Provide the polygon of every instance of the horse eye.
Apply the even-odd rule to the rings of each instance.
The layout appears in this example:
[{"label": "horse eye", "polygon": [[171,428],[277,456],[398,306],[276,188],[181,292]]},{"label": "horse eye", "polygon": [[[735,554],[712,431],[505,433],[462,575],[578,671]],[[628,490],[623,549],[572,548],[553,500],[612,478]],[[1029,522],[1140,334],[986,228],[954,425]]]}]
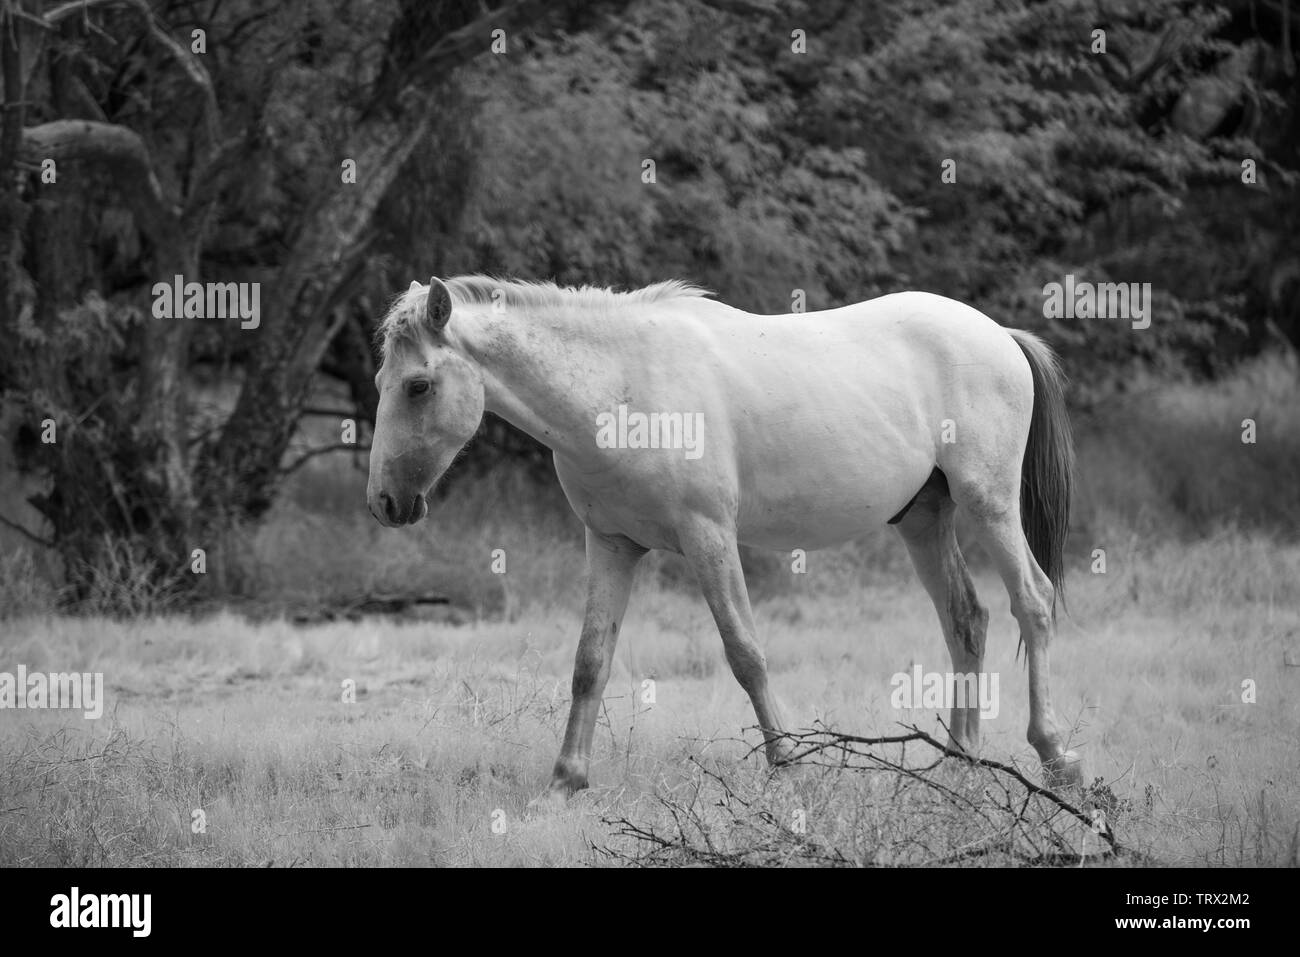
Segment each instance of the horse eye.
[{"label": "horse eye", "polygon": [[408,384],[407,388],[408,394],[413,396],[426,394],[430,389],[430,384],[428,380],[415,380]]}]

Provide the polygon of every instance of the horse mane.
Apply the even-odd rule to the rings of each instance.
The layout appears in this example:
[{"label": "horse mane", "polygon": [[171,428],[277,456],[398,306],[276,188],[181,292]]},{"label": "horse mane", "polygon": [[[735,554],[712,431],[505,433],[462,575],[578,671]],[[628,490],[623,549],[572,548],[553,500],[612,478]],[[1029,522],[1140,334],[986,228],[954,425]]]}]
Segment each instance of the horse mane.
[{"label": "horse mane", "polygon": [[[443,280],[451,295],[453,306],[481,306],[501,303],[508,307],[523,309],[572,308],[612,310],[621,307],[708,296],[710,292],[689,282],[676,279],[667,280],[629,291],[619,291],[599,286],[563,287],[548,281],[512,280],[478,274],[454,277]],[[409,289],[398,296],[379,324],[375,335],[386,354],[391,344],[399,341],[418,342],[426,338],[423,321],[429,286],[423,284]]]}]

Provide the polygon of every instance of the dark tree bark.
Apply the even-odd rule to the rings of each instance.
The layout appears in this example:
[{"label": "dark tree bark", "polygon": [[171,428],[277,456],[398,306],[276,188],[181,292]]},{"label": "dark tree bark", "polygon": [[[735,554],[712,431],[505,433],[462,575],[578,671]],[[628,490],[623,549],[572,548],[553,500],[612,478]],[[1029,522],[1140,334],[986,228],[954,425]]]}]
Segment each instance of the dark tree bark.
[{"label": "dark tree bark", "polygon": [[[540,0],[510,0],[489,11],[475,0],[404,0],[402,13],[390,31],[385,65],[352,117],[348,138],[358,171],[356,183],[340,183],[337,157],[321,157],[314,202],[281,234],[292,238],[262,287],[260,324],[246,332],[244,375],[233,411],[221,427],[200,441],[191,438],[186,380],[194,322],[151,319],[130,329],[129,364],[95,349],[82,371],[50,348],[24,370],[26,415],[39,423],[41,402],[61,410],[59,445],[35,451],[52,491],[33,501],[48,520],[71,575],[90,574],[108,543],[129,539],[176,589],[193,590],[204,580],[185,573],[192,547],[218,548],[230,525],[259,518],[268,510],[285,475],[284,460],[314,377],[339,333],[352,359],[342,369],[363,416],[374,417],[373,363],[359,326],[348,322],[369,258],[375,215],[414,152],[423,148],[454,70],[490,50],[493,29],[515,32],[549,14]],[[6,108],[0,127],[0,299],[2,328],[11,333],[24,309],[42,330],[55,330],[104,285],[85,235],[97,229],[109,195],[129,209],[142,241],[131,299],[108,304],[110,311],[140,307],[138,285],[174,276],[202,281],[204,256],[223,194],[260,161],[257,107],[243,136],[225,130],[216,88],[201,58],[170,34],[147,0],[75,0],[40,12],[35,3],[0,6]],[[89,91],[98,82],[81,58],[45,56],[55,40],[80,51],[94,37],[121,33],[124,23],[140,29],[121,66],[127,77],[146,77],[146,57],[163,62],[169,92],[177,75],[193,93],[198,112],[154,130],[113,122]],[[49,73],[41,121],[28,126],[26,76],[40,62]],[[58,187],[41,192],[34,174],[50,158],[59,168]],[[109,32],[93,20],[112,8]],[[137,91],[145,98],[156,88],[147,83]]]},{"label": "dark tree bark", "polygon": [[[453,4],[444,13],[465,18],[443,35],[432,34],[432,23],[448,24],[445,18],[428,18],[425,4],[412,2],[390,41],[403,55],[390,58],[351,136],[358,173],[357,184],[322,183],[323,204],[311,213],[279,276],[265,298],[267,320],[255,331],[258,341],[238,403],[218,441],[206,448],[200,474],[210,478],[199,499],[205,503],[225,506],[244,518],[259,518],[271,505],[278,487],[283,457],[298,423],[312,378],[331,340],[345,320],[346,312],[338,309],[340,288],[362,260],[372,217],[410,155],[425,142],[442,80],[458,67],[489,50],[492,29],[516,29],[540,18],[543,5],[532,0],[515,0],[478,16],[478,5]],[[424,33],[411,32],[423,24]]]},{"label": "dark tree bark", "polygon": [[[37,388],[20,394],[33,420],[63,410],[57,421],[59,441],[45,451],[39,466],[50,476],[50,491],[31,500],[48,521],[75,594],[82,596],[108,542],[131,538],[141,559],[159,568],[160,591],[184,580],[178,574],[192,541],[195,512],[190,466],[186,451],[185,368],[191,324],[170,322],[136,330],[131,347],[140,365],[126,381],[114,375],[106,354],[95,355],[91,370],[71,367],[56,348],[31,350],[24,377]],[[148,144],[137,130],[105,121],[65,56],[50,60],[51,107],[62,112],[97,117],[60,119],[24,128],[22,111],[7,111],[3,163],[35,172],[52,159],[57,180],[32,186],[38,215],[30,221],[28,260],[31,288],[21,302],[9,292],[20,272],[17,256],[5,257],[6,329],[25,310],[48,335],[63,328],[62,312],[77,306],[101,284],[87,235],[93,233],[107,191],[125,203],[144,238],[149,272],[156,276],[196,275],[210,208],[198,205],[187,214],[179,196],[170,195],[159,180]],[[177,63],[200,94],[200,126],[191,156],[195,170],[204,170],[216,154],[218,120],[212,84],[204,68],[158,25],[144,0],[123,0],[144,22],[148,35]],[[72,43],[85,31],[77,14],[110,3],[64,4],[39,18],[28,15],[26,37],[59,34]],[[14,249],[18,228],[6,216],[5,248]],[[0,201],[30,210],[19,194],[7,188]],[[17,91],[8,64],[22,58],[6,56],[6,89]],[[18,117],[16,138],[9,120]]]}]

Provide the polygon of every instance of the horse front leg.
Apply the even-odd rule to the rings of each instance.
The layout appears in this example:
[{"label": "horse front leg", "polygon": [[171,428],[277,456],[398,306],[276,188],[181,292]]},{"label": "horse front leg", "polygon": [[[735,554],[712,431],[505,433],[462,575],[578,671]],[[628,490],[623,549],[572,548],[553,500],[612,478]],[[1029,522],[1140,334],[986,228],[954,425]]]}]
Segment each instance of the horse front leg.
[{"label": "horse front leg", "polygon": [[637,564],[648,550],[621,536],[605,536],[588,529],[586,535],[586,548],[589,576],[584,622],[576,654],[572,682],[572,700],[562,748],[555,763],[548,791],[541,801],[561,804],[574,793],[588,786],[588,772],[595,727]]},{"label": "horse front leg", "polygon": [[756,631],[734,530],[714,523],[703,522],[679,534],[684,555],[693,569],[722,639],[726,658],[736,679],[751,700],[765,743],[768,762],[774,766],[786,763],[794,750],[791,741],[785,736],[786,727],[778,704],[769,687],[765,656],[756,639]]}]

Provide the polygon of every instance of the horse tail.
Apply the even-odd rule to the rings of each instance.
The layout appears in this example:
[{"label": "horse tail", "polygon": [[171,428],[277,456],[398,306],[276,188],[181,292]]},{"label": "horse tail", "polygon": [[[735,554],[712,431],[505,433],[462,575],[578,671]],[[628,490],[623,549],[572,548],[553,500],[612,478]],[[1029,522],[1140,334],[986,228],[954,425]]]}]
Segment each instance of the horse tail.
[{"label": "horse tail", "polygon": [[1064,399],[1065,378],[1055,354],[1047,344],[1033,334],[1019,330],[1008,330],[1025,356],[1031,369],[1033,388],[1033,406],[1022,470],[1021,501],[1022,526],[1032,554],[1054,587],[1052,614],[1055,619],[1057,598],[1064,605],[1064,544],[1068,532],[1073,488],[1075,455],[1071,428]]}]

